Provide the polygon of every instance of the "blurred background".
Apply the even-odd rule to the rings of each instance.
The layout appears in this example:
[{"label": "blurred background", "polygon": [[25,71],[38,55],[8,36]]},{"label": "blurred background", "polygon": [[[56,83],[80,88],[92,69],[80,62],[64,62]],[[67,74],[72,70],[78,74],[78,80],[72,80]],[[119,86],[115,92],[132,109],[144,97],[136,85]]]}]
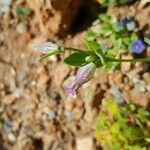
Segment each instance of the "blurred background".
[{"label": "blurred background", "polygon": [[[134,86],[133,81],[128,79],[124,73],[129,72],[133,74],[145,84],[150,84],[149,64],[136,63],[134,68],[128,63],[122,65],[121,70],[109,75],[98,70],[92,80],[84,85],[79,91],[77,99],[73,100],[65,94],[63,88],[64,84],[68,83],[75,77],[76,69],[67,65],[62,62],[62,56],[53,56],[46,61],[38,62],[37,59],[42,55],[38,52],[33,50],[33,46],[48,41],[53,41],[60,45],[65,46],[79,48],[85,48],[84,39],[87,29],[91,26],[93,21],[96,19],[98,14],[105,12],[109,12],[117,17],[128,15],[134,16],[139,21],[139,29],[146,27],[149,31],[150,23],[150,6],[141,7],[141,1],[137,1],[131,5],[124,6],[117,8],[101,8],[97,0],[9,0],[0,0],[0,150],[101,150],[100,143],[96,141],[94,132],[95,122],[99,112],[102,99],[113,98],[117,93],[109,89],[117,87],[121,88],[124,100],[129,100],[140,106],[148,107],[150,102],[150,91],[142,92],[141,86]],[[66,52],[63,56],[66,56],[70,53]],[[146,52],[149,56],[150,50]]]}]

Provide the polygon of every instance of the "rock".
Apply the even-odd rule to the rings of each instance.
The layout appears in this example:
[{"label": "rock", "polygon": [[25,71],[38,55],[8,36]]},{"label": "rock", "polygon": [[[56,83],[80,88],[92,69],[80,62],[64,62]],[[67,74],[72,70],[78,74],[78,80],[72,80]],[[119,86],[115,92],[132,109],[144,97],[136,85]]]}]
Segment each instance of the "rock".
[{"label": "rock", "polygon": [[11,4],[12,0],[1,0],[0,3],[0,15],[3,13],[5,13],[9,11],[9,8]]},{"label": "rock", "polygon": [[118,73],[111,75],[109,75],[109,83],[113,85],[113,84],[117,85],[121,83],[123,83],[123,74],[119,72]]},{"label": "rock", "polygon": [[141,1],[140,2],[140,3],[138,7],[138,9],[142,9],[147,3],[150,3],[150,0],[143,0]]},{"label": "rock", "polygon": [[11,121],[7,120],[6,120],[4,124],[4,128],[7,133],[10,133],[13,129],[13,123]]},{"label": "rock", "polygon": [[6,95],[3,99],[3,104],[8,105],[12,104],[15,100],[15,98],[14,94],[8,94],[10,95]]},{"label": "rock", "polygon": [[4,89],[4,84],[2,83],[0,83],[0,91]]},{"label": "rock", "polygon": [[[126,63],[121,63],[121,70],[122,72],[126,72],[130,71],[131,67],[131,63],[129,62],[124,62]],[[123,55],[121,59],[133,59],[133,57],[129,54],[125,56],[124,57]]]},{"label": "rock", "polygon": [[46,74],[43,73],[41,74],[40,75],[37,82],[38,86],[42,86],[40,85],[46,84],[47,80],[48,82],[49,76]]},{"label": "rock", "polygon": [[122,93],[119,88],[120,87],[114,86],[112,86],[110,90],[111,90],[112,95],[115,97],[122,97]]},{"label": "rock", "polygon": [[135,104],[143,107],[148,107],[148,105],[150,101],[149,93],[144,93],[146,92],[142,93],[138,92],[134,89],[133,90],[125,91],[123,91],[123,98],[130,101]]},{"label": "rock", "polygon": [[30,63],[33,64],[39,63],[38,62],[38,58],[36,56],[32,56],[31,60],[30,58]]},{"label": "rock", "polygon": [[70,111],[72,111],[74,106],[74,102],[72,101],[67,101],[63,102],[65,103],[65,110]]},{"label": "rock", "polygon": [[[148,27],[149,25],[150,27],[150,22],[148,21],[149,15],[150,10],[149,7],[144,7],[146,8],[139,10],[141,11],[136,11],[136,20],[138,21],[139,25],[139,30],[143,28],[145,25],[146,23]],[[142,21],[143,19],[143,15],[144,17],[144,21]],[[150,0],[145,0],[148,1]],[[142,0],[141,2],[143,2]]]},{"label": "rock", "polygon": [[18,98],[24,95],[24,93],[23,88],[16,88],[14,92],[15,99],[16,98]]},{"label": "rock", "polygon": [[14,121],[16,122],[13,122],[13,131],[17,131],[20,127],[20,122],[22,121],[18,121],[22,119],[18,118],[20,119],[16,118],[19,119]]},{"label": "rock", "polygon": [[32,37],[32,33],[28,32],[26,32],[22,34],[22,38],[25,45],[26,45],[31,41]]},{"label": "rock", "polygon": [[8,136],[8,140],[13,143],[16,141],[16,138],[14,134],[13,133],[9,133]]},{"label": "rock", "polygon": [[23,34],[23,33],[27,32],[27,28],[25,24],[21,22],[21,23],[18,24],[16,28],[16,30],[19,34]]},{"label": "rock", "polygon": [[91,102],[94,100],[95,96],[95,90],[93,90],[87,89],[85,92],[84,99]]},{"label": "rock", "polygon": [[50,88],[47,90],[47,94],[49,98],[53,100],[58,102],[58,100],[59,102],[61,98],[60,94],[54,91],[53,92]]},{"label": "rock", "polygon": [[68,122],[72,121],[74,118],[74,113],[71,111],[65,111],[64,113],[66,117]]},{"label": "rock", "polygon": [[[49,5],[45,2],[41,1],[39,2],[35,2],[28,0],[27,1],[27,2],[29,6],[34,12],[35,18],[39,18],[37,20],[37,24],[39,31],[45,35],[43,36],[47,36],[50,38],[54,38],[54,34],[55,36],[56,34],[62,36],[66,35],[67,32],[76,16],[81,5],[83,1],[83,0],[75,0],[68,1],[64,0],[60,1],[51,1],[50,0]],[[50,12],[48,14],[47,11]],[[46,11],[43,10],[48,10]],[[45,20],[46,18],[46,22]]]},{"label": "rock", "polygon": [[[45,107],[43,108],[43,113],[48,114],[50,110],[50,108],[49,107]],[[42,106],[41,106],[42,107]],[[42,108],[41,108],[42,109]]]},{"label": "rock", "polygon": [[79,108],[83,107],[84,103],[84,101],[80,99],[76,99],[75,103],[77,107],[81,107]]},{"label": "rock", "polygon": [[42,149],[46,150],[49,150],[49,147],[52,147],[53,143],[54,143],[55,139],[53,135],[45,134],[43,135],[42,136],[43,142],[44,146],[43,144],[44,148]]},{"label": "rock", "polygon": [[150,86],[146,86],[146,88],[150,93]]},{"label": "rock", "polygon": [[[135,90],[138,92],[144,92],[149,89],[147,89],[147,84],[145,84],[144,80],[140,80],[138,75],[137,77],[136,77],[128,74],[129,79],[134,83]],[[150,81],[146,82],[146,83],[150,83],[148,82]],[[145,78],[147,76],[146,74]],[[143,77],[144,79],[144,74]]]},{"label": "rock", "polygon": [[18,78],[17,79],[19,82],[26,81],[27,77],[27,72],[24,70],[20,70],[22,71],[18,72]]},{"label": "rock", "polygon": [[70,70],[68,66],[63,64],[64,63],[58,63],[54,71],[53,72],[53,80],[52,81],[54,85],[55,83],[55,85],[60,87],[63,82],[65,78],[68,74]]},{"label": "rock", "polygon": [[150,73],[147,72],[143,74],[143,78],[146,82],[150,84]]},{"label": "rock", "polygon": [[75,118],[76,120],[77,118],[77,120],[82,118],[83,116],[84,108],[83,107],[81,108],[76,107],[76,109],[75,107],[73,111]]},{"label": "rock", "polygon": [[85,109],[84,118],[86,121],[87,122],[90,124],[92,124],[94,122],[95,118],[95,117],[97,113],[96,109],[92,108],[92,105],[93,101],[87,101],[87,99],[85,99],[85,104],[84,105]]},{"label": "rock", "polygon": [[7,62],[1,63],[0,61],[0,69],[1,67],[0,76],[0,83],[2,83],[7,86],[8,86],[8,91],[12,91],[16,88],[15,75],[16,73],[14,69],[11,65],[7,64]]},{"label": "rock", "polygon": [[112,86],[110,90],[112,94],[115,98],[114,100],[119,104],[124,104],[125,101],[124,101],[122,97],[122,93],[120,89],[118,89],[120,88],[116,86]]},{"label": "rock", "polygon": [[56,115],[54,111],[49,110],[47,116],[48,114],[48,119],[52,120],[53,119],[54,119]]},{"label": "rock", "polygon": [[129,31],[133,31],[136,27],[136,23],[133,21],[131,22],[130,22],[126,25],[127,27],[128,32]]},{"label": "rock", "polygon": [[93,140],[91,136],[88,137],[78,138],[77,137],[76,142],[77,150],[96,150],[94,146],[94,144]]},{"label": "rock", "polygon": [[145,88],[141,83],[137,82],[135,84],[135,90],[138,92],[145,92],[147,90]]}]

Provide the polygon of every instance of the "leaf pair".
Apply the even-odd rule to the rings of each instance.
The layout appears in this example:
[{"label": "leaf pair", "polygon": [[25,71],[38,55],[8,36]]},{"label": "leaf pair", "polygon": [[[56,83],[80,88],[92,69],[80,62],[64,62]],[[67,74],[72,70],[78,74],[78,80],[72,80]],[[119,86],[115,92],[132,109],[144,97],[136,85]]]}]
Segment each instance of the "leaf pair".
[{"label": "leaf pair", "polygon": [[[88,46],[89,51],[87,51],[77,52],[72,54],[66,58],[64,60],[65,63],[73,66],[82,66],[90,62],[90,61],[94,61],[93,62],[99,59],[98,55],[97,55],[98,53],[101,57],[103,54],[102,50],[101,52],[101,48],[100,44],[97,44],[99,43],[93,41],[85,40],[86,42],[87,48]],[[89,58],[91,59],[88,59]]]}]

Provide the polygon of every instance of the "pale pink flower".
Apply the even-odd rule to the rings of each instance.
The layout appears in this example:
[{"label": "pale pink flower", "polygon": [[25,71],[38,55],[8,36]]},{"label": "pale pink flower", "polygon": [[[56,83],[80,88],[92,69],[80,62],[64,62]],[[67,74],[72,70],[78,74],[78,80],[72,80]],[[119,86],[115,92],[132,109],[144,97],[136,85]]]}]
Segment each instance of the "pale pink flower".
[{"label": "pale pink flower", "polygon": [[73,98],[76,98],[76,92],[82,85],[90,80],[93,76],[96,69],[96,66],[93,62],[89,62],[91,63],[87,64],[79,69],[75,78],[74,82],[69,85],[64,87],[65,90],[67,94]]}]

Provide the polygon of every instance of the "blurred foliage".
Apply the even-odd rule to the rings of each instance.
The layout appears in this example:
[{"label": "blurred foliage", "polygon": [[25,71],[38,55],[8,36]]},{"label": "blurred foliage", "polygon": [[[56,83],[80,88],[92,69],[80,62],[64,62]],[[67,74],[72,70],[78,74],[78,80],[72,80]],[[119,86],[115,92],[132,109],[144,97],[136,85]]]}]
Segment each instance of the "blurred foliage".
[{"label": "blurred foliage", "polygon": [[[116,18],[114,18],[111,16],[107,14],[101,14],[103,15],[99,15],[98,19],[94,22],[92,27],[88,30],[86,37],[86,40],[89,41],[94,41],[100,44],[101,46],[102,51],[104,52],[106,56],[113,58],[115,58],[120,55],[119,54],[125,50],[129,50],[127,51],[132,52],[131,49],[131,43],[137,40],[138,38],[137,34],[134,32],[129,32],[126,27],[126,22],[117,22]],[[117,68],[118,67],[120,63],[118,62],[107,62],[103,67],[104,70],[113,70]]]},{"label": "blurred foliage", "polygon": [[32,9],[23,7],[20,7],[16,9],[16,14],[17,12],[18,19],[22,20],[32,12]]},{"label": "blurred foliage", "polygon": [[119,5],[127,4],[128,3],[133,2],[133,0],[98,0],[98,1],[102,6],[107,7],[113,7]]},{"label": "blurred foliage", "polygon": [[127,104],[123,106],[118,105],[115,101],[111,100],[109,100],[104,102],[104,110],[100,112],[97,122],[96,127],[96,135],[97,139],[102,143],[103,148],[110,150],[150,150],[150,110],[147,110],[143,108],[140,108],[132,104]]}]

